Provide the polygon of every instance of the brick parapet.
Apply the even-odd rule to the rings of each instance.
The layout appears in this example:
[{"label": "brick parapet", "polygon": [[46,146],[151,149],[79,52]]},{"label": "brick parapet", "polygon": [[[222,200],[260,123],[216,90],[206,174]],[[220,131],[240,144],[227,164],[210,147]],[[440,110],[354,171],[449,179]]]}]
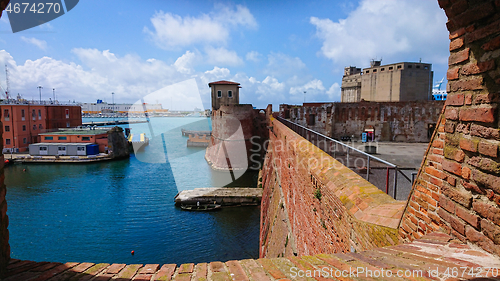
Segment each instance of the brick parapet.
[{"label": "brick parapet", "polygon": [[498,153],[500,142],[498,109],[500,88],[500,31],[500,1],[459,1],[439,0],[439,4],[445,11],[449,19],[447,25],[450,32],[450,50],[447,91],[448,95],[439,132],[434,135],[411,193],[400,227],[399,232],[403,241],[416,239],[427,233],[437,230],[445,232],[461,240],[476,244],[492,254],[500,255],[500,177],[500,160]]},{"label": "brick parapet", "polygon": [[359,251],[398,243],[397,227],[404,207],[404,202],[396,201],[330,156],[276,120],[272,118],[269,145],[263,169],[260,174],[260,180],[264,189],[261,213],[260,257],[290,256],[294,254],[301,255],[309,255],[321,253],[329,253]]}]

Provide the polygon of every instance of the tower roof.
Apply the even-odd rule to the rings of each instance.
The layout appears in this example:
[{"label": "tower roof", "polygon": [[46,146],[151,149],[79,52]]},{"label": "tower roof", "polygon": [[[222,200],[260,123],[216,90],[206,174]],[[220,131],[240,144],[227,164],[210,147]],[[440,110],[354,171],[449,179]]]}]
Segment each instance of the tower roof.
[{"label": "tower roof", "polygon": [[224,80],[220,80],[222,81],[211,82],[207,85],[209,85],[210,88],[211,86],[212,85],[240,85],[240,83],[233,82]]}]

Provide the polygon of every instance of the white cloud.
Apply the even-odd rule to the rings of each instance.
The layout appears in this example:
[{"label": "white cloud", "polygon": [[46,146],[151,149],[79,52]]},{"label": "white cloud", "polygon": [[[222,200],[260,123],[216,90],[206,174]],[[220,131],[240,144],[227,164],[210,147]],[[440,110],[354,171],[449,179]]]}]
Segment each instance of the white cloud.
[{"label": "white cloud", "polygon": [[226,49],[222,47],[218,48],[210,47],[212,46],[207,46],[205,49],[207,56],[207,62],[211,64],[218,65],[228,65],[232,66],[241,65],[243,64],[243,60],[239,57],[235,51],[231,51]]},{"label": "white cloud", "polygon": [[259,52],[255,51],[251,51],[246,54],[246,60],[250,61],[259,62],[261,60],[262,56]]},{"label": "white cloud", "polygon": [[21,35],[21,39],[25,42],[34,45],[39,48],[43,50],[46,50],[47,46],[47,42],[43,40],[35,39],[37,38],[29,38],[22,36]]},{"label": "white cloud", "polygon": [[338,83],[334,83],[328,90],[326,93],[327,94],[329,99],[335,101],[340,101],[341,92],[340,90],[340,86]]},{"label": "white cloud", "polygon": [[304,94],[304,92],[307,92],[306,95],[311,97],[325,92],[325,88],[323,85],[322,81],[317,79],[314,79],[301,86],[295,87],[291,87],[289,92],[290,94],[295,96]]},{"label": "white cloud", "polygon": [[220,8],[209,14],[203,14],[197,17],[185,16],[185,17],[161,11],[157,13],[150,19],[154,29],[152,32],[148,27],[144,27],[144,32],[149,35],[160,48],[167,49],[173,49],[194,44],[209,44],[224,45],[229,38],[230,29],[234,27],[241,26],[255,28],[257,24],[253,16],[247,8],[237,4],[235,9],[229,6],[215,5]]},{"label": "white cloud", "polygon": [[284,96],[283,93],[285,88],[285,84],[282,82],[280,83],[276,78],[269,76],[267,76],[263,81],[259,83],[255,92],[258,96],[258,100],[261,100],[270,101],[279,99],[283,100]]},{"label": "white cloud", "polygon": [[306,66],[299,57],[291,57],[282,53],[272,53],[268,55],[268,63],[264,72],[265,74],[277,77],[286,77],[297,74],[304,70],[305,70]]},{"label": "white cloud", "polygon": [[415,0],[405,1],[379,0],[375,1],[363,0],[358,7],[349,14],[347,18],[335,22],[329,19],[322,19],[315,17],[310,17],[310,23],[316,27],[316,35],[323,43],[321,50],[321,54],[337,63],[346,65],[367,65],[370,59],[383,57],[389,63],[400,61],[417,60],[421,57],[425,62],[440,61],[448,56],[448,33],[445,26],[446,17],[443,11],[437,7],[437,1],[419,1]]},{"label": "white cloud", "polygon": [[174,65],[178,71],[182,73],[189,74],[193,72],[192,65],[193,65],[196,58],[196,57],[195,53],[188,51],[186,51],[186,53],[180,57],[175,61]]}]

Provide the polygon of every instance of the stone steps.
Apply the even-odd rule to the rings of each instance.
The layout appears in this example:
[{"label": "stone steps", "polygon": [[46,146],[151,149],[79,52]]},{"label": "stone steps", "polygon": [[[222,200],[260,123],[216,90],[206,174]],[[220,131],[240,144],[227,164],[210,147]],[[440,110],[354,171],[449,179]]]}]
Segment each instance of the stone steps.
[{"label": "stone steps", "polygon": [[170,264],[161,265],[157,264],[127,264],[58,263],[11,260],[8,266],[8,274],[4,281],[19,280],[47,280],[51,281],[68,280],[185,280],[253,280],[257,281],[276,280],[436,280],[460,280],[465,279],[500,280],[500,259],[476,247],[465,244],[443,233],[434,232],[410,243],[375,249],[358,253],[321,254],[313,256],[304,256],[300,257],[251,259],[247,260],[176,265]]}]

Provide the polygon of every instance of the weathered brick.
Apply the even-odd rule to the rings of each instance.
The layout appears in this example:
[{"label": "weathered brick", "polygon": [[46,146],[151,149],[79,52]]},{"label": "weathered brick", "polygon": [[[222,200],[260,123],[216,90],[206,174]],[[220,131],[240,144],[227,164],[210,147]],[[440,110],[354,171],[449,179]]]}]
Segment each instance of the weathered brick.
[{"label": "weathered brick", "polygon": [[465,179],[470,179],[471,171],[471,169],[469,167],[465,166],[463,166],[462,169],[462,177]]},{"label": "weathered brick", "polygon": [[478,90],[483,89],[483,77],[479,76],[474,76],[467,79],[468,80],[462,79],[461,79],[457,81],[451,81],[448,83],[450,86],[450,91],[453,92],[459,91]]},{"label": "weathered brick", "polygon": [[493,189],[495,192],[500,193],[500,178],[489,174],[484,173],[478,170],[474,169],[473,171],[472,169],[472,179],[476,182],[484,185],[485,187]]},{"label": "weathered brick", "polygon": [[474,214],[468,210],[464,208],[459,205],[457,205],[456,208],[455,213],[458,217],[462,219],[474,227],[477,228],[479,227],[480,220],[479,216],[478,216]]},{"label": "weathered brick", "polygon": [[466,138],[461,138],[459,142],[459,145],[461,149],[472,152],[477,152],[477,142],[474,141],[470,139]]},{"label": "weathered brick", "polygon": [[454,133],[455,130],[456,122],[448,120],[447,121],[445,124],[445,132],[450,133]]},{"label": "weathered brick", "polygon": [[437,139],[433,141],[432,146],[433,147],[439,148],[443,148],[444,146],[444,141],[440,140],[441,139]]},{"label": "weathered brick", "polygon": [[447,74],[447,80],[455,80],[459,78],[459,67],[456,67],[448,69]]},{"label": "weathered brick", "polygon": [[471,93],[467,93],[465,96],[465,99],[464,104],[467,105],[471,105],[472,103],[472,95]]},{"label": "weathered brick", "polygon": [[426,168],[425,166],[425,172],[431,175],[440,179],[442,179],[446,178],[446,176],[443,172],[436,169],[432,167],[427,166]]},{"label": "weathered brick", "polygon": [[500,139],[500,133],[498,129],[487,127],[480,125],[475,124],[471,124],[471,128],[470,131],[471,135],[480,137],[484,138],[495,139]]},{"label": "weathered brick", "polygon": [[450,32],[449,37],[450,41],[451,40],[455,38],[457,38],[465,34],[465,28],[461,28],[452,32]]},{"label": "weathered brick", "polygon": [[458,162],[463,162],[463,161],[465,157],[465,153],[460,149],[447,146],[447,147],[444,148],[444,155],[446,158],[454,160]]},{"label": "weathered brick", "polygon": [[447,178],[447,182],[452,186],[456,186],[456,179],[453,177],[452,176],[448,176]]},{"label": "weathered brick", "polygon": [[500,21],[496,21],[488,25],[474,31],[474,32],[466,34],[465,36],[465,40],[466,44],[470,43],[483,38],[490,35],[497,33],[500,28]]},{"label": "weathered brick", "polygon": [[461,166],[459,163],[452,161],[451,161],[444,159],[442,165],[444,170],[459,176],[461,176]]},{"label": "weathered brick", "polygon": [[453,65],[467,60],[469,59],[470,48],[466,48],[466,49],[450,54],[449,59],[449,65]]},{"label": "weathered brick", "polygon": [[486,51],[492,51],[500,48],[500,36],[499,36],[495,38],[482,45],[481,48]]},{"label": "weathered brick", "polygon": [[464,45],[463,39],[461,38],[457,38],[453,40],[450,43],[449,50],[452,51],[453,51],[460,48]]},{"label": "weathered brick", "polygon": [[496,103],[500,101],[499,96],[500,96],[497,92],[497,94],[488,93],[486,94],[480,94],[476,95],[474,100],[474,104],[478,105],[479,104],[492,103]]},{"label": "weathered brick", "polygon": [[481,221],[481,228],[483,233],[495,243],[498,244],[500,244],[500,227],[494,224],[487,220],[483,219]]},{"label": "weathered brick", "polygon": [[496,109],[495,107],[487,106],[483,106],[479,107],[474,107],[462,108],[460,111],[459,116],[461,121],[475,121],[487,123],[491,123],[495,121],[495,117]]},{"label": "weathered brick", "polygon": [[461,68],[460,73],[463,75],[470,75],[482,73],[495,68],[495,62],[494,60],[490,60],[488,61],[476,63],[470,63],[466,65],[465,65]]},{"label": "weathered brick", "polygon": [[463,105],[464,103],[464,94],[462,93],[458,93],[454,94],[449,94],[447,97],[447,101],[446,99],[445,105]]},{"label": "weathered brick", "polygon": [[468,4],[466,0],[460,0],[456,1],[452,1],[452,6],[445,9],[445,12],[449,19],[450,18],[454,18],[458,15],[461,14],[467,10],[468,6]]},{"label": "weathered brick", "polygon": [[454,202],[444,195],[440,194],[442,195],[439,195],[439,206],[443,208],[449,212],[450,213],[455,213],[455,209],[456,203]]},{"label": "weathered brick", "polygon": [[461,234],[464,235],[465,235],[465,224],[452,214],[449,213],[443,209],[439,209],[438,211],[438,215],[442,218],[441,219],[449,223],[451,227]]},{"label": "weathered brick", "polygon": [[473,202],[473,210],[479,214],[481,216],[500,226],[500,207],[484,201],[477,199],[476,198]]},{"label": "weathered brick", "polygon": [[470,158],[467,162],[469,164],[478,168],[485,171],[494,173],[499,174],[500,172],[500,163],[488,158],[478,157],[480,156],[475,156]]},{"label": "weathered brick", "polygon": [[443,184],[441,188],[442,194],[467,208],[471,207],[472,198],[472,194],[471,196],[470,192],[462,191],[457,188],[449,186],[445,183],[446,184]]},{"label": "weathered brick", "polygon": [[451,107],[446,107],[445,114],[445,118],[449,120],[458,120],[459,113],[459,109]]},{"label": "weathered brick", "polygon": [[487,141],[481,141],[478,146],[478,150],[481,154],[493,157],[497,157],[498,146],[496,143],[492,143]]}]

